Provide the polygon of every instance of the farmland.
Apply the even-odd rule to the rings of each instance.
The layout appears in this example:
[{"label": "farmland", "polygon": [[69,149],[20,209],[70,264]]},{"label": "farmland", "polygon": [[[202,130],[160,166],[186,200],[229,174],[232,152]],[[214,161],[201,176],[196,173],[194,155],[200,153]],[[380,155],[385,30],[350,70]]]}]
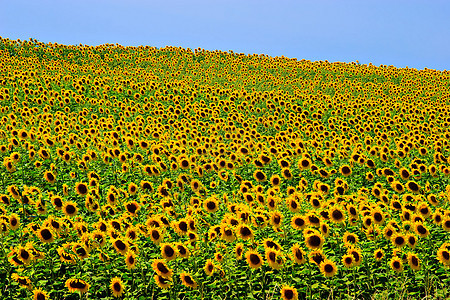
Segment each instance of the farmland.
[{"label": "farmland", "polygon": [[296,59],[175,47],[125,47],[117,44],[68,46],[54,43],[0,39],[0,299],[237,299],[357,299],[450,298],[450,128],[450,72],[442,71]]}]

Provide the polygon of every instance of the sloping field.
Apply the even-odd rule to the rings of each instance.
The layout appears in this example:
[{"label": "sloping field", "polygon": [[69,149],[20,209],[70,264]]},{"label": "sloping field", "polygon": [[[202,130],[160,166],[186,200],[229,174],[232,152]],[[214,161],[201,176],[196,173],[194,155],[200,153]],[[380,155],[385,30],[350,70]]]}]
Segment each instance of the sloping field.
[{"label": "sloping field", "polygon": [[72,46],[0,39],[0,55],[0,299],[111,299],[116,296],[128,299],[320,299],[449,298],[450,234],[450,165],[450,73],[432,70],[398,69],[394,67],[312,61],[198,49],[139,47],[125,47],[118,45]]}]

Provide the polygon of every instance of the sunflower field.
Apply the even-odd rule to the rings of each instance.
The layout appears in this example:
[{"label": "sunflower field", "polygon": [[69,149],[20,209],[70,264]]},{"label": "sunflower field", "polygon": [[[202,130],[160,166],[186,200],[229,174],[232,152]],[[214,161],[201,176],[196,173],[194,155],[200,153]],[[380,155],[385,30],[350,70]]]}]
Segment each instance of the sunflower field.
[{"label": "sunflower field", "polygon": [[450,287],[450,72],[322,61],[311,61],[261,55],[171,47],[127,47],[110,43],[99,46],[47,44],[31,39],[27,41],[0,39],[0,299],[362,299],[449,299]]}]

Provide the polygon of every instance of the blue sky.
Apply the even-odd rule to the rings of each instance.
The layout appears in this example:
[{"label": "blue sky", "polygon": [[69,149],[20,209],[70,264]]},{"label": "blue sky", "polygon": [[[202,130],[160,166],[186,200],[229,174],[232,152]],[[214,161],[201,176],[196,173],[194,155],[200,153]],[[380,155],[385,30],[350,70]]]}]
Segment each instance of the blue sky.
[{"label": "blue sky", "polygon": [[80,44],[97,45],[105,43],[116,43],[133,46],[146,45],[161,47],[168,45],[194,49],[199,47],[209,50],[231,50],[238,52],[294,57],[300,59],[350,62],[358,60],[362,64],[389,65],[421,69],[426,68],[450,71],[450,1],[429,0],[425,1],[383,1],[336,1],[297,1],[235,0],[219,1],[209,0],[163,1],[111,0],[107,1],[21,0],[0,0],[0,37],[12,39],[27,39],[31,37],[43,42],[55,42],[63,44]]}]

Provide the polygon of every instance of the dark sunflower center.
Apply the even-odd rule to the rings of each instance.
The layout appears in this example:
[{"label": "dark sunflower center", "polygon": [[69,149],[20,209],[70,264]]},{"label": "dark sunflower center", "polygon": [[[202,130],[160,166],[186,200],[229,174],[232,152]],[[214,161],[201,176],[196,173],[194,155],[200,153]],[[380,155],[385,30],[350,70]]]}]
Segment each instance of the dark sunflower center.
[{"label": "dark sunflower center", "polygon": [[332,265],[330,264],[326,264],[324,267],[325,272],[328,273],[332,273],[334,269]]},{"label": "dark sunflower center", "polygon": [[251,254],[250,257],[250,262],[254,265],[258,265],[261,261],[258,255],[254,254]]},{"label": "dark sunflower center", "polygon": [[343,216],[342,212],[338,210],[334,210],[332,214],[332,217],[336,220],[340,220],[344,217]]},{"label": "dark sunflower center", "polygon": [[299,226],[300,227],[304,225],[305,223],[305,221],[301,218],[296,218],[294,222],[296,226]]},{"label": "dark sunflower center", "polygon": [[115,282],[113,285],[113,287],[114,291],[119,292],[123,289],[122,288],[119,282]]},{"label": "dark sunflower center", "polygon": [[319,247],[321,242],[321,238],[320,237],[316,235],[313,235],[309,237],[309,244],[314,247]]},{"label": "dark sunflower center", "polygon": [[167,245],[164,249],[165,254],[169,257],[172,257],[175,253],[174,249],[172,247],[168,246]]},{"label": "dark sunflower center", "polygon": [[45,300],[45,295],[40,292],[38,292],[35,297],[37,297],[34,299],[39,300]]},{"label": "dark sunflower center", "polygon": [[381,222],[383,218],[381,214],[382,213],[377,212],[374,214],[374,218],[377,222]]},{"label": "dark sunflower center", "polygon": [[50,240],[52,237],[52,235],[50,231],[51,230],[45,229],[41,231],[41,236],[42,236],[44,240]]},{"label": "dark sunflower center", "polygon": [[28,259],[30,255],[29,254],[26,250],[22,249],[21,252],[20,256],[22,256],[20,257],[26,260]]},{"label": "dark sunflower center", "polygon": [[75,213],[76,210],[74,206],[72,205],[68,205],[66,208],[66,210],[68,214],[72,214]]},{"label": "dark sunflower center", "polygon": [[274,252],[270,252],[268,256],[271,261],[275,261],[276,259],[276,254]]},{"label": "dark sunflower center", "polygon": [[78,186],[78,190],[80,194],[86,194],[87,192],[87,186],[83,184],[81,184]]},{"label": "dark sunflower center", "polygon": [[135,204],[131,203],[127,205],[127,209],[131,214],[132,212],[132,214],[136,212],[137,208]]},{"label": "dark sunflower center", "polygon": [[241,235],[243,236],[247,236],[251,235],[251,232],[249,228],[247,227],[242,227],[240,231]]},{"label": "dark sunflower center", "polygon": [[292,290],[288,289],[284,291],[284,295],[286,299],[293,299],[294,297],[294,292]]},{"label": "dark sunflower center", "polygon": [[443,250],[442,255],[445,260],[449,260],[450,258],[450,253],[448,251],[444,251]]},{"label": "dark sunflower center", "polygon": [[214,210],[216,207],[216,203],[211,201],[207,202],[207,208],[210,210]]},{"label": "dark sunflower center", "polygon": [[420,224],[417,228],[418,232],[421,234],[426,234],[427,232],[426,228],[421,225]]},{"label": "dark sunflower center", "polygon": [[120,250],[122,251],[126,249],[126,245],[123,241],[119,240],[115,242],[116,247]]}]

